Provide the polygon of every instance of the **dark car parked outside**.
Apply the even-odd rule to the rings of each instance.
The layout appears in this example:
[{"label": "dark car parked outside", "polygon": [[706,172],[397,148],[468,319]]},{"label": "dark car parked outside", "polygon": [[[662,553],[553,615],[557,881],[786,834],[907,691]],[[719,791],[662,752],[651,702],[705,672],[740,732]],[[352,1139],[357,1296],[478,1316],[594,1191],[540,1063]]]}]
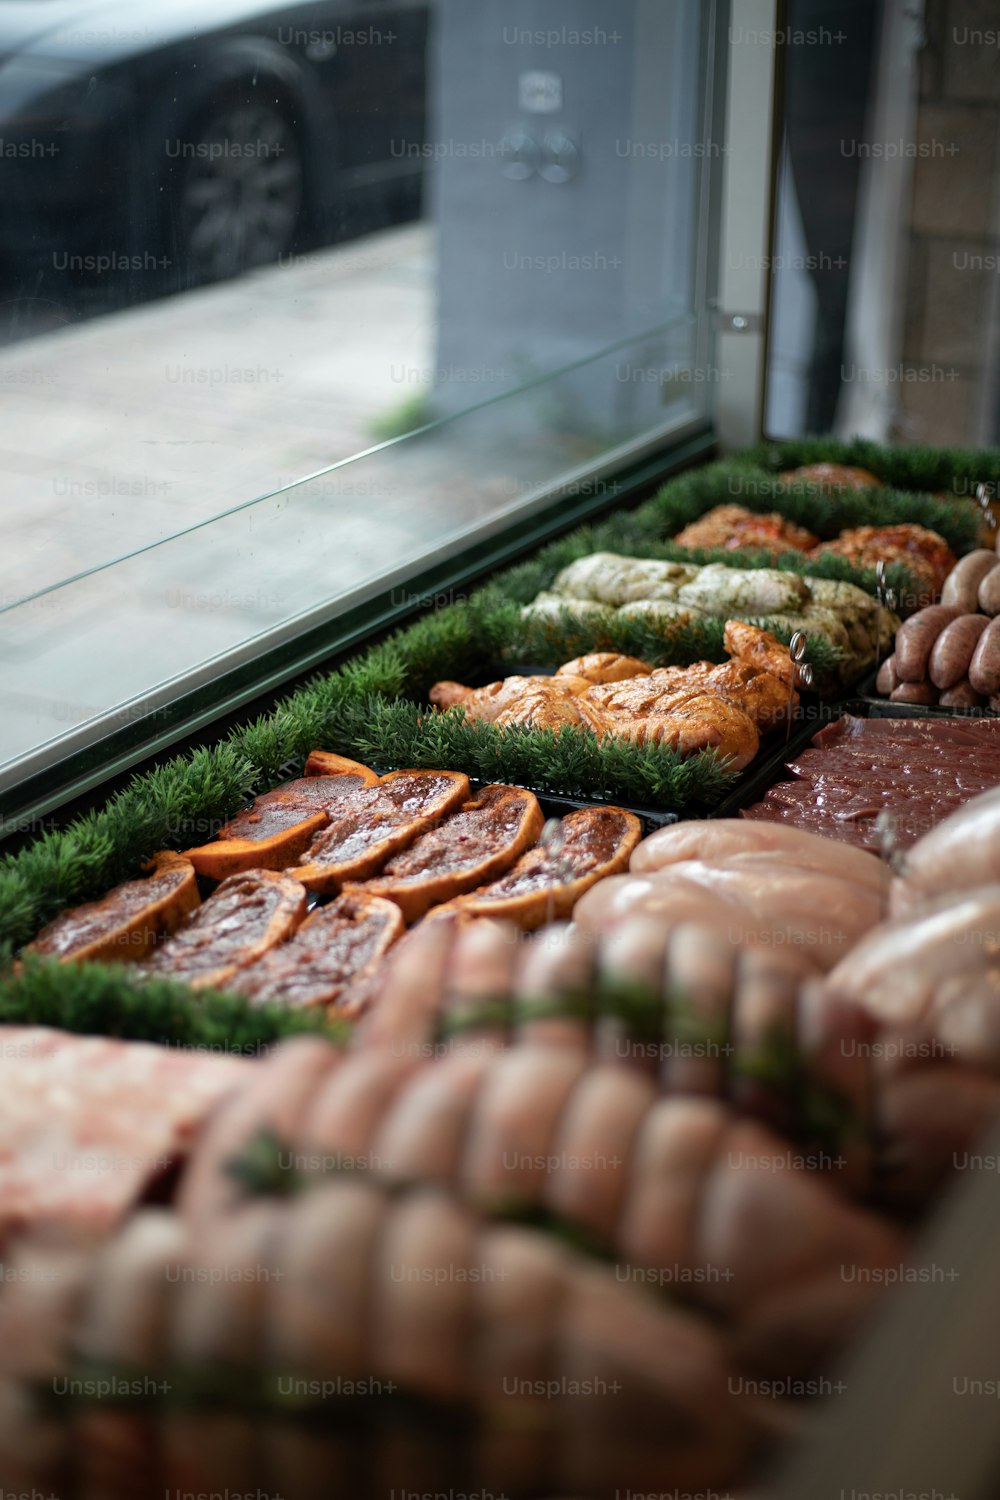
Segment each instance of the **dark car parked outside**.
[{"label": "dark car parked outside", "polygon": [[219,279],[355,233],[361,226],[402,221],[419,211],[426,119],[426,58],[430,5],[422,0],[140,0],[0,0],[0,277],[6,290],[65,293],[66,277],[112,277],[141,297],[145,288],[174,288]]}]

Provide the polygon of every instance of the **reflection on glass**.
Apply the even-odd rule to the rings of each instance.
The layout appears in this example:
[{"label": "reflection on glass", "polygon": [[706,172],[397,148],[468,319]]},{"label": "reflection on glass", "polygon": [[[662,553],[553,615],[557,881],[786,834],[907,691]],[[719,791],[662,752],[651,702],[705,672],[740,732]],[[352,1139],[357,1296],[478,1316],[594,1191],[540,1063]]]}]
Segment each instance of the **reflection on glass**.
[{"label": "reflection on glass", "polygon": [[928,444],[992,444],[1000,440],[1000,276],[1000,224],[995,213],[999,165],[994,146],[1000,121],[1000,77],[996,69],[995,27],[970,25],[971,7],[954,0],[923,9],[892,0],[791,0],[783,49],[784,123],[775,219],[766,428],[774,437],[826,432]]},{"label": "reflection on glass", "polygon": [[76,0],[0,0],[0,197],[15,208],[0,223],[0,388],[6,420],[0,458],[10,538],[0,557],[0,664],[13,691],[0,763],[120,711],[137,717],[190,680],[336,611],[454,544],[526,511],[552,486],[577,483],[612,456],[705,417],[713,401],[705,241],[711,178],[720,162],[708,63],[715,45],[714,7],[691,0],[514,0],[471,6],[463,0],[307,0],[153,0],[139,11]]}]

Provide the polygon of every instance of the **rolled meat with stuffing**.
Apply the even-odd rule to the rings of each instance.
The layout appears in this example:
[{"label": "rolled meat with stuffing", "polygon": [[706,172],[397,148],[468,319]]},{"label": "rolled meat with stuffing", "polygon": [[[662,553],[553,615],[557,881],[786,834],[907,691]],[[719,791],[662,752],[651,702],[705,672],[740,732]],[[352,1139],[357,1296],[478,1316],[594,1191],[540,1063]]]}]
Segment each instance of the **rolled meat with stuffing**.
[{"label": "rolled meat with stuffing", "polygon": [[598,946],[576,923],[549,924],[529,937],[520,950],[514,992],[514,1040],[574,1048],[585,1052],[589,1045],[589,1028],[585,1023],[592,1010],[592,997]]},{"label": "rolled meat with stuffing", "polygon": [[359,985],[349,986],[346,997],[353,1010],[362,1016],[355,1032],[357,1045],[391,1046],[402,1054],[409,1049],[419,1057],[436,1035],[447,970],[462,922],[457,912],[449,911],[417,925],[397,942],[380,965]]},{"label": "rolled meat with stuffing", "polygon": [[[684,1490],[724,1490],[741,1481],[788,1423],[781,1404],[737,1391],[724,1339],[708,1320],[624,1283],[613,1271],[532,1230],[491,1225],[436,1189],[389,1197],[371,1182],[338,1180],[283,1204],[270,1203],[214,1223],[211,1240],[185,1244],[181,1225],[144,1212],[100,1254],[75,1257],[82,1298],[55,1360],[56,1373],[70,1383],[92,1371],[128,1373],[135,1389],[79,1399],[80,1419],[59,1423],[56,1442],[68,1500],[112,1500],[225,1481],[300,1500],[332,1493],[374,1497],[415,1483],[474,1489],[477,1474],[511,1497],[580,1492],[609,1499],[623,1483],[646,1492],[666,1474]],[[0,1390],[0,1451],[9,1450],[35,1356],[30,1341],[16,1350]],[[3,1327],[25,1292],[15,1284],[0,1311]],[[189,1273],[174,1284],[166,1273],[175,1256]]]},{"label": "rolled meat with stuffing", "polygon": [[284,1042],[255,1070],[247,1087],[233,1098],[230,1110],[218,1110],[183,1180],[180,1198],[182,1212],[194,1224],[211,1218],[242,1199],[242,1188],[233,1168],[233,1160],[250,1139],[267,1143],[286,1142],[297,1138],[300,1119],[330,1073],[341,1065],[342,1055],[321,1038],[305,1036]]},{"label": "rolled meat with stuffing", "polygon": [[[837,1254],[868,1267],[899,1259],[902,1242],[884,1223],[848,1202],[836,1174],[851,1163],[832,1156],[810,1159],[761,1125],[741,1119],[722,1101],[660,1098],[655,1081],[621,1065],[590,1063],[569,1048],[520,1046],[496,1057],[456,1055],[423,1064],[386,1093],[384,1114],[369,1118],[367,1142],[348,1123],[350,1110],[336,1110],[335,1096],[356,1097],[351,1068],[371,1065],[363,1054],[327,1080],[322,1107],[302,1124],[311,1133],[287,1143],[295,1158],[338,1158],[346,1149],[376,1165],[375,1177],[396,1186],[432,1181],[457,1193],[476,1210],[503,1217],[553,1217],[609,1254],[641,1269],[739,1323],[771,1288],[830,1271],[828,1240]],[[676,1187],[668,1178],[676,1150],[649,1152],[646,1139],[683,1142],[691,1131],[706,1142],[694,1165],[680,1166]],[[683,1191],[693,1195],[687,1238],[678,1240],[678,1217],[650,1207]],[[219,1163],[220,1153],[209,1133],[202,1146],[209,1162]],[[316,1191],[328,1178],[319,1172],[301,1188]],[[213,1127],[232,1141],[225,1119]],[[705,1277],[706,1264],[728,1269]]]},{"label": "rolled meat with stuffing", "polygon": [[[489,995],[478,1023],[473,1003],[466,1004],[462,1029],[448,1030],[443,994],[422,998],[424,1031],[394,1050],[422,1058],[458,1053],[470,1060],[455,1067],[475,1090],[475,1055],[528,1041],[641,1072],[665,1095],[730,1099],[740,1111],[782,1131],[805,1154],[834,1155],[841,1161],[836,1183],[845,1193],[910,1206],[925,1199],[951,1171],[950,1148],[924,1150],[925,1172],[897,1172],[892,1162],[916,1157],[915,1140],[896,1138],[896,1127],[916,1128],[912,1115],[894,1108],[895,1075],[879,1064],[899,1051],[897,1017],[878,1013],[866,995],[823,982],[807,949],[761,944],[740,949],[718,925],[680,921],[674,927],[643,914],[626,918],[600,938],[574,924],[550,930],[520,945],[513,990],[505,1006]],[[961,1091],[966,1075],[1000,1075],[1000,1025],[990,1021],[998,1009],[974,987],[1000,983],[989,971],[964,970],[950,980],[947,975],[932,982],[937,1001],[913,1055],[914,1066],[944,1069],[935,1087],[940,1098]],[[907,938],[891,947],[884,971],[890,994],[927,982],[920,964],[906,968]],[[455,1140],[440,1148],[442,1160],[450,1160],[460,1148]],[[985,1089],[976,1119],[985,1122],[991,1090]],[[884,925],[871,936],[876,949],[886,940]],[[957,1115],[970,1133],[974,1127],[960,1108]],[[393,1137],[408,1143],[407,1123]],[[983,946],[964,945],[971,957]]]},{"label": "rolled meat with stuffing", "polygon": [[[70,1338],[69,1357],[85,1385],[79,1400],[70,1386],[69,1407],[74,1446],[77,1493],[81,1500],[139,1500],[164,1490],[157,1431],[157,1402],[170,1388],[169,1318],[172,1294],[186,1260],[186,1228],[174,1214],[148,1211],[134,1218],[100,1250]],[[107,1393],[87,1387],[87,1382],[104,1380],[112,1387]]]},{"label": "rolled meat with stuffing", "polygon": [[717,819],[705,822],[688,821],[658,830],[642,841],[631,856],[630,871],[646,875],[684,861],[695,860],[711,863],[742,854],[767,853],[792,860],[799,868],[810,868],[881,890],[885,880],[884,864],[873,855],[828,838],[786,825],[734,819]]}]

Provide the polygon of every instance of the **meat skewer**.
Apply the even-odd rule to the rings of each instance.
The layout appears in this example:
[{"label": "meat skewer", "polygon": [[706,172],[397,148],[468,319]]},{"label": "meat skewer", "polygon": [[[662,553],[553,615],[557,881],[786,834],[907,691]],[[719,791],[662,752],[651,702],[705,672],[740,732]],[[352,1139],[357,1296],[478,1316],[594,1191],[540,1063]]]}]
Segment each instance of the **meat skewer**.
[{"label": "meat skewer", "polygon": [[[371,1162],[379,1179],[396,1186],[431,1181],[460,1193],[464,1200],[486,1213],[546,1215],[573,1225],[612,1258],[646,1273],[739,1326],[796,1281],[828,1276],[844,1263],[870,1268],[898,1262],[902,1249],[900,1235],[800,1164],[785,1141],[714,1099],[660,1098],[654,1082],[619,1066],[594,1064],[570,1048],[522,1046],[496,1057],[455,1055],[409,1067],[381,1052],[357,1054],[331,1074],[311,1110],[298,1116],[297,1133],[284,1148],[298,1158],[338,1163],[348,1156]],[[240,1202],[220,1181],[220,1162],[229,1161],[241,1131],[246,1155],[256,1137],[232,1123],[240,1101],[210,1128],[181,1188],[181,1212],[203,1234],[210,1231],[222,1204]],[[356,1102],[363,1090],[368,1101],[363,1134],[356,1123]],[[371,1108],[373,1076],[381,1076],[377,1108]],[[800,1329],[802,1355],[811,1347],[807,1328]],[[860,1276],[859,1309],[870,1292]],[[825,1354],[826,1326],[813,1358]],[[833,1177],[840,1165],[832,1159],[825,1164]],[[689,1143],[702,1142],[692,1160]],[[689,1206],[681,1217],[679,1194]]]},{"label": "meat skewer", "polygon": [[[1000,1027],[983,1035],[972,1018],[955,1010],[951,1028],[910,1033],[873,1015],[868,1006],[821,983],[809,957],[797,949],[761,947],[739,950],[722,941],[718,924],[687,921],[683,912],[673,928],[637,915],[600,938],[576,925],[549,927],[522,946],[506,1002],[493,982],[488,997],[477,1006],[474,986],[456,1003],[453,964],[469,943],[497,944],[497,975],[504,973],[506,939],[477,932],[480,922],[433,934],[437,993],[420,981],[420,951],[429,952],[434,924],[425,924],[404,940],[415,945],[411,981],[398,990],[390,967],[355,1039],[359,1049],[392,1047],[399,1027],[399,1050],[411,1058],[532,1041],[641,1072],[668,1096],[701,1096],[734,1101],[742,1111],[787,1134],[806,1152],[842,1160],[835,1179],[841,1190],[906,1210],[922,1203],[953,1169],[956,1150],[969,1148],[1000,1109]],[[923,1118],[909,1101],[926,1100]]]},{"label": "meat skewer", "polygon": [[[416,1481],[469,1488],[472,1475],[488,1473],[499,1491],[516,1496],[581,1492],[610,1499],[622,1481],[646,1490],[665,1473],[685,1489],[721,1488],[736,1482],[789,1420],[774,1402],[737,1393],[722,1336],[696,1314],[671,1307],[532,1231],[491,1226],[432,1188],[391,1200],[371,1182],[333,1182],[288,1204],[263,1204],[213,1226],[212,1240],[194,1243],[163,1215],[143,1214],[98,1258],[78,1257],[75,1275],[84,1292],[82,1316],[67,1308],[58,1283],[24,1293],[15,1285],[0,1307],[0,1333],[23,1320],[21,1301],[56,1303],[68,1334],[54,1365],[67,1384],[99,1368],[111,1378],[127,1370],[140,1390],[129,1397],[71,1398],[52,1434],[52,1470],[74,1475],[62,1494],[120,1500],[173,1490],[209,1493],[252,1473],[254,1486],[298,1500],[348,1491],[374,1496]],[[12,1420],[34,1355],[34,1338],[13,1349],[0,1395],[0,1452],[13,1446]],[[183,1396],[211,1400],[203,1417]]]}]

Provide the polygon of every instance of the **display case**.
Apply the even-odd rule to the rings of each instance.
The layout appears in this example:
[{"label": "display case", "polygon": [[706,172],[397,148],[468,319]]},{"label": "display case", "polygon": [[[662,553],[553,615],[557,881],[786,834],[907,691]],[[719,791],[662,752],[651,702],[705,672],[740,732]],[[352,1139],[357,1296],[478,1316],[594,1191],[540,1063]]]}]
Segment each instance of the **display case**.
[{"label": "display case", "polygon": [[[14,516],[0,602],[0,1073],[9,1104],[0,1214],[13,1285],[0,1294],[0,1486],[79,1496],[270,1487],[272,1493],[591,1495],[992,1495],[999,1461],[987,1394],[996,1321],[989,1261],[1000,1069],[995,1039],[995,788],[1000,782],[996,396],[995,214],[996,80],[966,8],[760,0],[486,0],[283,6],[227,3],[210,19],[185,12],[135,28],[0,19],[0,104],[27,155],[0,154],[30,230],[0,237],[10,295],[0,364],[11,433],[1,460]],[[68,229],[18,162],[63,165],[62,131],[101,191]],[[109,162],[127,212],[100,215]]]}]

